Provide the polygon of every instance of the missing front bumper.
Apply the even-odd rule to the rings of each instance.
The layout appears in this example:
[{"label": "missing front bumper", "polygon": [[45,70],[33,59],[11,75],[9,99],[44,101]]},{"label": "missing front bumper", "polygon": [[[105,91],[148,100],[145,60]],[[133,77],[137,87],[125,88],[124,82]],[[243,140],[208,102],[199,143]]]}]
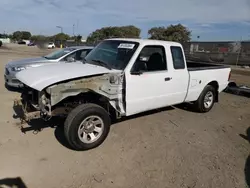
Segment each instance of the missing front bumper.
[{"label": "missing front bumper", "polygon": [[37,119],[41,117],[41,115],[40,111],[35,110],[30,108],[27,102],[25,102],[21,99],[16,99],[14,100],[13,109],[16,115],[16,117],[20,119],[22,123],[24,122],[28,122],[33,119]]}]

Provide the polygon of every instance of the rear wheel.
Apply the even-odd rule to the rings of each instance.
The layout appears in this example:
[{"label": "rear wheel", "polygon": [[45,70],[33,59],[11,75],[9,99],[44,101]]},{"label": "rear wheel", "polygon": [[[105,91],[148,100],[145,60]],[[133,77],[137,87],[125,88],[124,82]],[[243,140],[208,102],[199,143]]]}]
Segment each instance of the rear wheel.
[{"label": "rear wheel", "polygon": [[207,85],[202,92],[198,99],[195,103],[196,110],[203,113],[205,112],[209,112],[212,108],[215,102],[215,99],[216,91],[214,87],[210,85]]},{"label": "rear wheel", "polygon": [[68,116],[65,122],[64,133],[65,131],[65,136],[68,142],[73,149],[78,150],[85,150],[92,149],[98,146],[103,143],[107,136],[109,132],[111,123],[109,115],[105,109],[98,105],[88,103],[90,104],[83,104],[77,107],[73,110],[71,112]]}]

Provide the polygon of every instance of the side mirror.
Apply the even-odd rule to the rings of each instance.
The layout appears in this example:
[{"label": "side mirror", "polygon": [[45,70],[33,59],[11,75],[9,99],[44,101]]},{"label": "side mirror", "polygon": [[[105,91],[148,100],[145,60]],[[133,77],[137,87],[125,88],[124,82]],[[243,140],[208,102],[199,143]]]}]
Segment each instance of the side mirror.
[{"label": "side mirror", "polygon": [[139,70],[141,71],[131,71],[130,74],[133,75],[139,75],[143,74],[143,71]]},{"label": "side mirror", "polygon": [[132,68],[131,73],[130,71],[131,75],[139,75],[143,74],[143,72],[147,70],[146,63],[142,61],[136,61],[133,67]]},{"label": "side mirror", "polygon": [[72,57],[67,57],[66,60],[68,62],[74,62],[76,60]]}]

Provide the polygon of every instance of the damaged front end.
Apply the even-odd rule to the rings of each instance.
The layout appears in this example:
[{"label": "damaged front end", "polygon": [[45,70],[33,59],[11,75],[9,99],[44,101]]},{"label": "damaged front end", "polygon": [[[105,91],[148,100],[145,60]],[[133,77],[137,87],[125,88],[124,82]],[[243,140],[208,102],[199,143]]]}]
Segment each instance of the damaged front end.
[{"label": "damaged front end", "polygon": [[15,113],[18,118],[20,118],[21,122],[27,122],[33,119],[40,118],[41,116],[38,103],[37,104],[38,98],[38,94],[39,92],[30,88],[26,87],[24,87],[22,93],[21,98],[17,99],[14,100],[13,108]]},{"label": "damaged front end", "polygon": [[67,115],[70,111],[78,105],[84,103],[92,102],[96,102],[104,107],[108,110],[110,105],[115,111],[117,118],[125,114],[124,83],[124,74],[120,72],[118,73],[112,73],[81,78],[66,81],[54,84],[48,87],[41,91],[38,91],[28,87],[25,88],[20,100],[15,100],[14,105],[15,112],[18,113],[19,118],[23,121],[29,121],[36,118],[42,118],[46,120],[50,119],[53,116],[63,115]]}]

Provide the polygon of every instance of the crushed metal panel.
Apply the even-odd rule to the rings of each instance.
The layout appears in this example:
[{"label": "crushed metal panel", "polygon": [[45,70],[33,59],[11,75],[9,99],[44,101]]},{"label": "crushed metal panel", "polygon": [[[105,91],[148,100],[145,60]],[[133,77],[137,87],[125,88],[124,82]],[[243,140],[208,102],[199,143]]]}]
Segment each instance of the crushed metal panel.
[{"label": "crushed metal panel", "polygon": [[51,104],[52,106],[58,103],[64,99],[70,96],[75,96],[81,93],[92,91],[104,96],[109,99],[111,105],[119,112],[123,114],[125,111],[123,106],[122,95],[123,84],[124,74],[122,73],[112,73],[108,74],[105,74],[100,76],[96,76],[88,78],[83,78],[51,86],[45,90],[51,95]]}]

